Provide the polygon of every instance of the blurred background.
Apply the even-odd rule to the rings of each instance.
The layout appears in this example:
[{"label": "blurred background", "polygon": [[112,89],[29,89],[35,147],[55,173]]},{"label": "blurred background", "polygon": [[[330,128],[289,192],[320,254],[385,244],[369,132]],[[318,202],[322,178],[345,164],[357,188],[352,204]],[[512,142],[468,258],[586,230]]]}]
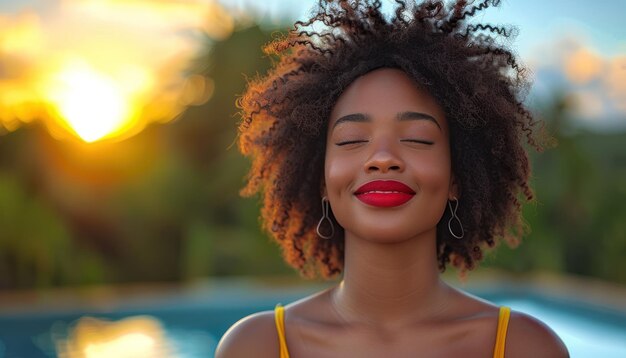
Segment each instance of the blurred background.
[{"label": "blurred background", "polygon": [[[308,14],[315,1],[109,0],[0,0],[0,357],[44,356],[93,357],[121,355],[89,341],[113,342],[113,337],[126,337],[109,347],[143,347],[153,353],[128,356],[208,356],[222,332],[240,315],[276,304],[329,285],[323,281],[294,286],[301,279],[280,259],[280,251],[259,228],[258,200],[238,197],[248,165],[234,144],[238,119],[235,98],[244,91],[246,78],[265,73],[271,61],[261,53],[261,46]],[[467,285],[497,301],[503,285],[516,292],[547,291],[592,308],[614,326],[626,326],[626,66],[626,29],[619,17],[626,12],[626,2],[609,0],[590,8],[582,2],[534,0],[508,3],[479,15],[476,20],[518,26],[520,35],[512,44],[535,78],[526,103],[543,118],[558,141],[558,147],[533,156],[533,180],[537,201],[524,207],[525,218],[532,230],[516,250],[504,246],[489,255],[479,270],[470,274]],[[234,297],[255,296],[257,303],[222,317]],[[176,319],[188,323],[202,311],[214,325],[176,325]],[[185,342],[155,349],[154,342],[176,341],[176,335],[187,337]],[[181,306],[198,308],[168,316],[164,312]],[[626,331],[611,329],[608,334],[626,342]],[[82,332],[101,332],[107,339]],[[144,335],[131,334],[140,326]],[[447,278],[457,281],[454,271]]]}]

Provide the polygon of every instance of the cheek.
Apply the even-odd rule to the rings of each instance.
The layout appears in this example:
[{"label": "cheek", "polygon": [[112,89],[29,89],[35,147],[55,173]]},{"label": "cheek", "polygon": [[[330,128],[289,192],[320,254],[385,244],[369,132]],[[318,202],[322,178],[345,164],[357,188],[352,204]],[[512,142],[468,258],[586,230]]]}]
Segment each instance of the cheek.
[{"label": "cheek", "polygon": [[355,158],[348,158],[344,155],[342,156],[337,153],[330,153],[326,155],[325,166],[325,174],[326,194],[330,200],[330,204],[333,215],[338,224],[342,227],[353,227],[352,222],[354,211],[354,203],[352,199],[352,194],[350,190],[354,188],[356,176],[360,169],[359,160]]},{"label": "cheek", "polygon": [[326,156],[325,165],[325,180],[327,193],[331,198],[336,197],[341,194],[341,189],[350,183],[352,177],[355,172],[354,161],[347,161],[337,157],[331,153]]},{"label": "cheek", "polygon": [[443,158],[429,158],[429,160],[424,160],[415,166],[415,172],[417,175],[418,184],[421,186],[428,187],[430,191],[438,192],[442,190],[448,190],[450,182],[451,174],[450,162],[442,159]]}]

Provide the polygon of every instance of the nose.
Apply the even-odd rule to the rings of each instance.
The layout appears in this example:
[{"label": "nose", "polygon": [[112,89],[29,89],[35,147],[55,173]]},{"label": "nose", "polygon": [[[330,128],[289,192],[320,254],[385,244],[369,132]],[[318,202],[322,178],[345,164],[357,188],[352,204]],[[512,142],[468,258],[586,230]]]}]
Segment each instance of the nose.
[{"label": "nose", "polygon": [[366,172],[371,173],[377,172],[384,173],[391,171],[403,172],[405,168],[404,162],[400,156],[395,153],[389,145],[381,144],[374,147],[374,150],[366,161],[364,168]]}]

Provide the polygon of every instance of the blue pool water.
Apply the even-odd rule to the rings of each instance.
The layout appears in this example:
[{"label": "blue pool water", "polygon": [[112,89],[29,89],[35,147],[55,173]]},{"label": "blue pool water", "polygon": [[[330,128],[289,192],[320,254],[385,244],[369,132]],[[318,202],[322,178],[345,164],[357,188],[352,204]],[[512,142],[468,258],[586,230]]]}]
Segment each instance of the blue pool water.
[{"label": "blue pool water", "polygon": [[[168,342],[167,354],[159,354],[154,357],[175,357],[179,358],[212,357],[217,341],[230,325],[248,314],[262,310],[272,309],[278,302],[285,304],[298,299],[319,289],[319,287],[295,288],[290,289],[242,284],[230,285],[226,284],[189,292],[124,299],[115,303],[89,307],[42,308],[11,310],[0,306],[0,358],[23,358],[56,357],[59,349],[58,343],[68,339],[75,328],[77,320],[85,316],[95,317],[102,321],[117,321],[130,317],[142,317],[161,325],[164,340]],[[626,312],[611,309],[563,297],[550,296],[522,287],[509,288],[470,290],[474,294],[501,305],[506,305],[539,318],[556,331],[566,344],[572,357],[626,358]]]}]

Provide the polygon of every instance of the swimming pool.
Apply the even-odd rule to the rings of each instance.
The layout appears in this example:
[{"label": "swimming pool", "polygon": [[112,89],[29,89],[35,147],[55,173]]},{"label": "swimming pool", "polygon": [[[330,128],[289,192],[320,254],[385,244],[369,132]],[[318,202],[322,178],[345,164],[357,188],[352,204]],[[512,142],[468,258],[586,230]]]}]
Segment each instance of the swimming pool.
[{"label": "swimming pool", "polygon": [[[139,356],[191,358],[198,357],[212,357],[217,341],[230,325],[242,317],[257,311],[271,309],[279,302],[286,304],[318,290],[320,286],[293,287],[273,286],[245,281],[222,281],[190,290],[176,290],[103,300],[99,304],[89,300],[75,298],[53,308],[51,304],[0,305],[0,358],[76,357],[78,351],[90,351],[90,357],[135,357]],[[539,318],[555,330],[565,342],[572,357],[626,358],[626,312],[562,296],[550,295],[530,287],[517,285],[505,287],[485,287],[467,290],[497,304],[506,305]]]}]

